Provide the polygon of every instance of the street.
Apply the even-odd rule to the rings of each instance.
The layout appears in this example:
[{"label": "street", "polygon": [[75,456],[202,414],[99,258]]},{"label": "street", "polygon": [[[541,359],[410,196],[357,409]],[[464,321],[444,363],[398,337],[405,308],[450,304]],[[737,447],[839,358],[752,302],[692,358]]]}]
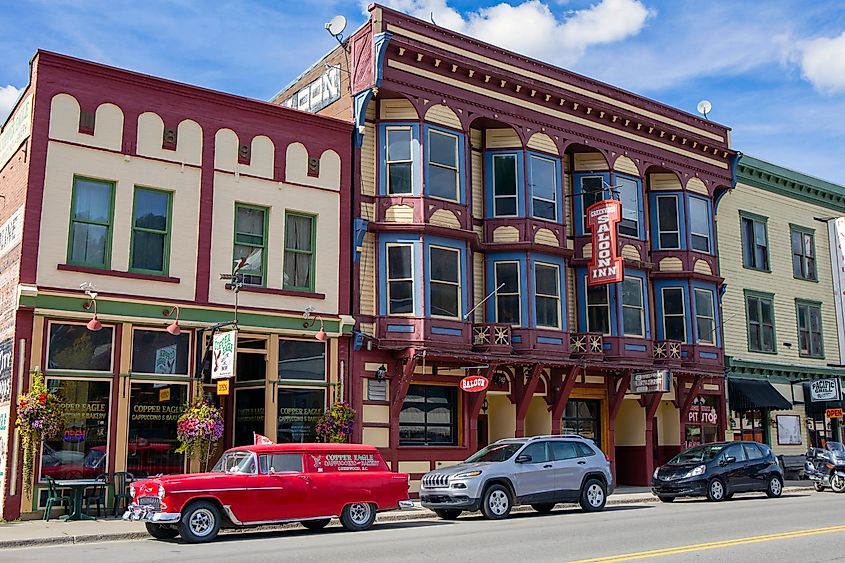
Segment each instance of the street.
[{"label": "street", "polygon": [[560,508],[546,516],[531,512],[515,514],[505,521],[488,521],[472,513],[455,522],[426,520],[378,524],[370,531],[349,533],[334,525],[319,533],[298,529],[285,531],[226,534],[211,544],[189,545],[180,542],[147,540],[9,549],[0,554],[0,561],[18,562],[133,561],[253,561],[320,562],[341,560],[376,562],[455,561],[477,562],[510,561],[563,563],[592,561],[604,563],[652,559],[666,562],[763,560],[777,562],[845,561],[845,518],[842,513],[842,497],[831,493],[796,492],[774,500],[758,494],[739,495],[733,500],[718,504],[695,500],[679,500],[672,504],[650,503],[610,506],[602,513],[588,514],[569,508]]}]

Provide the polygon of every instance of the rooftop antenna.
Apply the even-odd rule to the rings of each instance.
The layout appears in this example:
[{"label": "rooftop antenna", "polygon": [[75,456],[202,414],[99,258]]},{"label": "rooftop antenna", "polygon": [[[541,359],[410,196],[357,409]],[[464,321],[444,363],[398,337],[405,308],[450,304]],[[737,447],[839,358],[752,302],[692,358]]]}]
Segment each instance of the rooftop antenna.
[{"label": "rooftop antenna", "polygon": [[344,46],[344,41],[342,35],[346,28],[347,24],[347,19],[342,15],[337,15],[330,20],[324,27],[338,42],[342,46]]},{"label": "rooftop antenna", "polygon": [[434,19],[433,11],[431,12],[430,13],[430,20],[432,24],[436,26],[437,25],[435,20]]},{"label": "rooftop antenna", "polygon": [[701,100],[697,105],[697,111],[703,115],[705,119],[708,119],[707,115],[712,109],[712,103],[707,100]]}]

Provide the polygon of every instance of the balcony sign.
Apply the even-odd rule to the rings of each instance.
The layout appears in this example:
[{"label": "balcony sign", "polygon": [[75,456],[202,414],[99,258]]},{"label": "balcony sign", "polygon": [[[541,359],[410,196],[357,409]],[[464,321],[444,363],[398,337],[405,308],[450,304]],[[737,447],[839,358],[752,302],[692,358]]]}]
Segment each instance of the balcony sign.
[{"label": "balcony sign", "polygon": [[481,392],[488,388],[489,384],[489,380],[482,376],[466,376],[460,382],[460,389],[466,392]]},{"label": "balcony sign", "polygon": [[591,205],[587,210],[587,224],[590,228],[592,233],[592,257],[588,271],[588,285],[593,286],[623,281],[623,259],[618,255],[617,246],[617,224],[621,220],[622,210],[621,202],[614,200],[602,200]]},{"label": "balcony sign", "polygon": [[656,370],[651,372],[631,373],[630,392],[636,394],[640,394],[660,392],[669,392],[671,388],[671,370]]}]

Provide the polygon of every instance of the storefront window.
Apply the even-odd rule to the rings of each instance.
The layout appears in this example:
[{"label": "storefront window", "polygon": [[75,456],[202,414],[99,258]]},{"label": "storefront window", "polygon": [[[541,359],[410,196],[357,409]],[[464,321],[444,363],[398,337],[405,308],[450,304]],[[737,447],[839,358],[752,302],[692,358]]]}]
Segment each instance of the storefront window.
[{"label": "storefront window", "polygon": [[48,370],[66,370],[96,372],[110,372],[112,367],[113,328],[105,326],[100,331],[91,331],[83,324],[69,324],[51,323],[49,328],[48,359]]},{"label": "storefront window", "polygon": [[148,374],[166,374],[187,375],[189,371],[189,358],[190,336],[187,332],[175,336],[165,331],[149,330],[134,330],[131,371],[135,373]]},{"label": "storefront window", "polygon": [[457,445],[457,389],[453,387],[430,385],[410,385],[400,414],[399,425],[399,445],[440,446]]},{"label": "storefront window", "polygon": [[717,441],[718,437],[718,396],[699,396],[694,399],[687,416],[684,427],[685,429],[685,441],[684,445],[685,449],[700,445]]},{"label": "storefront window", "polygon": [[108,428],[110,413],[110,397],[111,383],[106,381],[55,379],[47,379],[48,389],[60,396],[63,409],[63,427],[59,436],[44,442],[41,458],[41,479],[47,476],[58,479],[94,478],[108,470]]},{"label": "storefront window", "polygon": [[563,418],[561,427],[564,434],[577,434],[593,440],[599,448],[601,445],[601,402],[598,400],[576,399],[570,399],[567,403]]},{"label": "storefront window", "polygon": [[279,410],[277,428],[277,443],[291,443],[312,442],[316,441],[316,434],[315,430],[316,424],[325,409],[325,389],[307,389],[283,387],[278,390],[277,402]]},{"label": "storefront window", "polygon": [[177,435],[177,421],[187,400],[187,385],[135,382],[130,385],[130,410],[128,434],[127,470],[136,477],[145,477],[158,474],[171,474],[184,472],[184,456],[175,452],[178,446]]},{"label": "storefront window", "polygon": [[733,424],[733,436],[734,440],[745,440],[766,443],[766,433],[765,429],[768,412],[764,409],[757,409],[745,411],[732,411]]},{"label": "storefront window", "polygon": [[264,416],[265,410],[264,406],[265,398],[264,387],[248,389],[236,389],[235,394],[235,423],[234,446],[254,444],[253,432],[260,434],[264,434]]},{"label": "storefront window", "polygon": [[280,380],[326,381],[326,348],[324,343],[315,341],[280,339],[278,372]]}]

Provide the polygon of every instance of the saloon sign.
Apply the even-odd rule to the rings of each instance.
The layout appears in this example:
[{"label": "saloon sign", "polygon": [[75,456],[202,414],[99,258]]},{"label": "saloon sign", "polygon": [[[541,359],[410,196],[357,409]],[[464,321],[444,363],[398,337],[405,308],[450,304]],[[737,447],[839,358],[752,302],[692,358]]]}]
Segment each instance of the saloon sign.
[{"label": "saloon sign", "polygon": [[466,376],[460,382],[460,389],[467,392],[479,392],[488,388],[489,383],[488,379],[482,376]]},{"label": "saloon sign", "polygon": [[621,220],[622,210],[621,202],[614,200],[602,200],[590,206],[587,210],[587,224],[592,232],[592,258],[588,272],[588,285],[592,286],[619,282],[623,281],[623,261],[617,252],[617,224]]}]

